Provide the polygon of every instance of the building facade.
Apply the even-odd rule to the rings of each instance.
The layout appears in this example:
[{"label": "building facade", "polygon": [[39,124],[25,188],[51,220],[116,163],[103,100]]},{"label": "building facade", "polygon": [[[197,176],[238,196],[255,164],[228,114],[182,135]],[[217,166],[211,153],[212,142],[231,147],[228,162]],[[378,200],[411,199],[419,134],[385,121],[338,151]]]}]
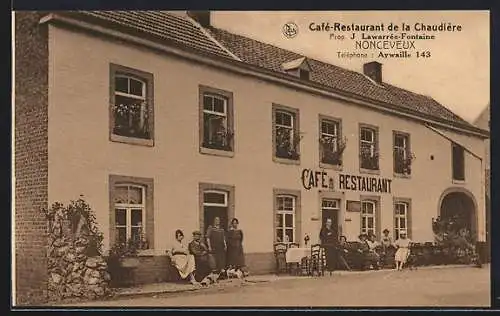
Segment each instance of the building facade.
[{"label": "building facade", "polygon": [[340,233],[352,241],[362,232],[374,232],[378,237],[386,227],[396,237],[401,229],[407,229],[412,240],[433,241],[432,218],[459,213],[466,217],[468,227],[480,242],[485,239],[485,218],[483,142],[489,133],[467,123],[432,99],[393,86],[382,81],[382,65],[376,62],[366,63],[362,73],[350,71],[210,26],[210,14],[206,12],[179,15],[159,11],[155,12],[104,12],[16,13],[16,174],[16,287],[19,297],[38,295],[46,278],[41,243],[45,224],[36,210],[57,201],[66,203],[82,194],[95,211],[107,250],[116,241],[135,237],[140,231],[144,232],[150,248],[142,252],[143,263],[138,282],[164,281],[165,250],[173,240],[175,229],[182,229],[188,237],[193,230],[204,230],[217,215],[225,225],[236,216],[245,235],[244,247],[250,272],[263,273],[274,269],[273,243],[279,241],[304,243],[305,234],[315,243],[324,218],[332,218]]}]

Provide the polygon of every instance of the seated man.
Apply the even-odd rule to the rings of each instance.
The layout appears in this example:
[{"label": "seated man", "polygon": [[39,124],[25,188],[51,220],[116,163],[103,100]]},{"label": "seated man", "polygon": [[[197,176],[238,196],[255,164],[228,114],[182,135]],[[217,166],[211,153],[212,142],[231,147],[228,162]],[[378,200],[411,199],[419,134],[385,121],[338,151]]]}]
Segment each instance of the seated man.
[{"label": "seated man", "polygon": [[193,240],[189,243],[188,247],[190,254],[194,255],[195,261],[195,279],[203,285],[208,285],[211,281],[210,274],[214,267],[214,263],[210,259],[208,248],[201,240],[201,235],[200,231],[193,231]]},{"label": "seated man", "polygon": [[[376,245],[374,241],[368,241],[368,236],[365,234],[361,234],[359,237],[360,243],[360,247],[358,251],[362,254],[363,254],[364,260],[363,264],[365,268],[371,266],[376,269],[379,269],[379,258],[378,254],[374,251]],[[370,245],[372,245],[372,249]]]}]

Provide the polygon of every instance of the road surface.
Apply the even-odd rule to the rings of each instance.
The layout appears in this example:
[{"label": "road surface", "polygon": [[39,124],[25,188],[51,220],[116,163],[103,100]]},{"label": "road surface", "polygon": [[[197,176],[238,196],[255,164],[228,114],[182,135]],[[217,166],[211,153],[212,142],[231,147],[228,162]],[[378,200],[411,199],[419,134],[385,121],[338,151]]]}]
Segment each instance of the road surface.
[{"label": "road surface", "polygon": [[280,280],[229,289],[222,291],[201,291],[189,293],[164,294],[155,296],[130,298],[110,301],[81,303],[77,306],[158,307],[292,307],[404,307],[412,306],[453,307],[486,307],[490,305],[490,277],[489,266],[481,269],[470,267],[436,268],[407,271],[396,271],[392,270],[317,277],[305,277],[298,279]]}]

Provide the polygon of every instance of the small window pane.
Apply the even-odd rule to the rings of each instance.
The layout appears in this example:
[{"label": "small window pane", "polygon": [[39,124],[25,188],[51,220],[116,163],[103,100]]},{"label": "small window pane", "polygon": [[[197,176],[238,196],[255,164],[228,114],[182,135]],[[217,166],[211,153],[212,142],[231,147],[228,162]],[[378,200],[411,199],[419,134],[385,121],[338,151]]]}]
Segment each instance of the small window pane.
[{"label": "small window pane", "polygon": [[405,229],[406,227],[406,222],[405,218],[401,218],[399,219],[400,221],[400,226],[398,226],[402,229]]},{"label": "small window pane", "polygon": [[405,142],[406,144],[405,139],[406,137],[403,135],[396,135],[395,138],[395,146],[398,147],[404,148],[405,146]]},{"label": "small window pane", "polygon": [[289,126],[291,127],[292,125],[292,115],[288,113],[278,111],[277,113],[276,111],[276,124],[280,125]]},{"label": "small window pane", "polygon": [[286,199],[285,197],[284,204],[284,209],[288,211],[293,211],[293,198],[287,197]]},{"label": "small window pane", "polygon": [[214,98],[214,111],[217,112],[221,113],[225,113],[225,108],[224,103],[225,105],[225,100],[224,100],[220,98]]},{"label": "small window pane", "polygon": [[337,135],[337,124],[336,122],[328,121],[323,121],[322,124],[322,133],[328,134],[331,135]]},{"label": "small window pane", "polygon": [[362,129],[361,130],[361,140],[369,142],[373,142],[373,131],[369,129],[364,128]]},{"label": "small window pane", "polygon": [[293,237],[293,229],[286,229],[285,232],[285,241],[288,242],[294,242]]},{"label": "small window pane", "polygon": [[133,240],[140,241],[141,239],[140,232],[140,228],[138,227],[132,227],[131,230],[131,239]]},{"label": "small window pane", "polygon": [[362,228],[365,229],[366,229],[366,220],[367,218],[366,217],[362,217]]},{"label": "small window pane", "polygon": [[126,236],[126,228],[124,227],[119,227],[121,228],[116,228],[116,241],[119,243],[125,243],[127,239]]},{"label": "small window pane", "polygon": [[374,219],[373,217],[369,217],[368,219],[367,217],[368,222],[368,226],[369,228],[373,228],[374,226]]},{"label": "small window pane", "polygon": [[144,96],[143,93],[143,82],[140,81],[135,79],[130,79],[130,94],[138,96]]},{"label": "small window pane", "polygon": [[130,187],[129,192],[129,203],[132,204],[141,204],[143,203],[142,199],[143,189],[139,187]]},{"label": "small window pane", "polygon": [[288,227],[293,227],[293,214],[285,214],[285,226]]},{"label": "small window pane", "polygon": [[204,201],[205,203],[218,204],[225,205],[226,203],[225,195],[224,193],[210,192],[205,192],[204,195]]},{"label": "small window pane", "polygon": [[205,95],[204,96],[203,100],[204,104],[204,109],[206,110],[213,111],[213,98],[211,96]]},{"label": "small window pane", "polygon": [[142,210],[140,209],[133,209],[131,212],[131,225],[134,226],[139,226],[143,225],[142,220]]},{"label": "small window pane", "polygon": [[115,187],[114,197],[115,203],[127,203],[128,201],[128,191],[127,187]]},{"label": "small window pane", "polygon": [[277,229],[276,232],[276,238],[277,242],[284,242],[283,237],[283,230],[281,229]]},{"label": "small window pane", "polygon": [[276,214],[276,226],[279,227],[283,227],[283,214]]},{"label": "small window pane", "polygon": [[115,221],[117,226],[126,226],[127,222],[126,215],[126,210],[122,209],[116,209],[115,214]]},{"label": "small window pane", "polygon": [[277,201],[276,199],[277,205],[277,210],[284,210],[284,198],[280,197],[277,197]]},{"label": "small window pane", "polygon": [[128,93],[128,78],[124,77],[118,77],[118,75],[115,79],[115,91],[126,93]]}]

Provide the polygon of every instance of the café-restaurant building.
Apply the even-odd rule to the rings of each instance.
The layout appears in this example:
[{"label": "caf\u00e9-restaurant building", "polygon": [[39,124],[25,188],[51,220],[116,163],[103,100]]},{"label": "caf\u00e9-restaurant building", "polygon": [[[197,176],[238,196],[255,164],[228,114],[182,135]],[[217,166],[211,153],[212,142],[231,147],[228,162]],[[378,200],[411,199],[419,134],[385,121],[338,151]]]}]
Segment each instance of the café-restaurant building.
[{"label": "caf\u00e9-restaurant building", "polygon": [[382,63],[368,61],[358,73],[211,26],[209,12],[175,14],[160,12],[95,12],[16,13],[16,236],[20,236],[16,245],[18,282],[36,278],[37,273],[24,272],[36,258],[38,242],[44,224],[35,209],[58,201],[65,203],[82,195],[95,211],[106,250],[117,240],[125,240],[144,230],[150,248],[142,252],[143,264],[137,276],[145,283],[164,279],[165,249],[173,241],[175,229],[182,229],[189,239],[193,230],[204,231],[215,216],[222,217],[224,226],[233,217],[237,218],[244,233],[244,248],[249,269],[255,273],[269,272],[274,268],[273,243],[279,241],[304,243],[306,234],[316,243],[323,219],[330,217],[342,235],[354,241],[360,233],[374,232],[378,237],[386,227],[395,238],[403,228],[414,241],[433,241],[431,219],[461,213],[477,240],[485,239],[483,141],[489,133],[468,123],[430,97],[411,92],[384,81]]}]

